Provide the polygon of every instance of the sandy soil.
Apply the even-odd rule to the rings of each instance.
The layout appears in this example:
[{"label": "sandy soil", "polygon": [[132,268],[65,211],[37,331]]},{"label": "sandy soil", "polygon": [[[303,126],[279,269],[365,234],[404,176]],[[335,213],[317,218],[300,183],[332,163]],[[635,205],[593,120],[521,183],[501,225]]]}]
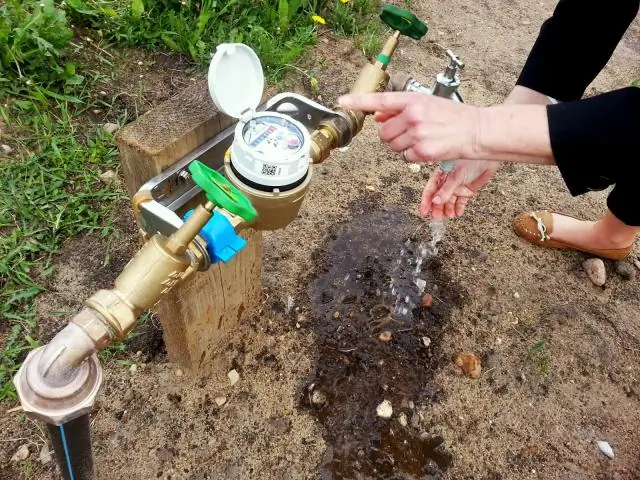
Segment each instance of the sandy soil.
[{"label": "sandy soil", "polygon": [[[606,287],[594,287],[580,267],[585,255],[537,249],[515,238],[510,222],[521,211],[547,207],[585,218],[596,218],[604,209],[605,193],[571,198],[555,169],[507,165],[471,205],[465,218],[449,222],[437,256],[426,258],[419,275],[434,300],[432,307],[389,318],[395,302],[388,285],[392,278],[415,302],[420,299],[412,288],[420,245],[430,240],[429,225],[416,216],[419,195],[430,171],[413,172],[380,145],[371,121],[347,152],[338,152],[317,171],[314,185],[298,219],[282,231],[266,235],[263,279],[265,292],[262,311],[246,318],[206,376],[183,374],[167,361],[157,320],[150,322],[124,353],[106,361],[104,386],[92,418],[96,463],[100,479],[218,479],[370,479],[640,479],[639,432],[640,368],[634,356],[640,349],[640,292],[637,279],[624,280],[609,262]],[[446,3],[414,2],[413,9],[431,24],[430,42],[404,41],[392,67],[428,83],[443,66],[442,47],[454,49],[466,62],[462,92],[467,102],[484,106],[498,102],[510,91],[542,21],[553,11],[553,2],[451,0]],[[110,284],[138,246],[132,216],[123,212],[119,237],[111,242],[111,263],[103,268],[102,240],[90,237],[71,240],[58,262],[57,274],[40,303],[43,338],[49,336],[63,323],[58,312],[71,312],[97,288]],[[348,41],[323,36],[316,49],[322,102],[330,105],[354,80],[365,59]],[[8,461],[20,444],[29,443],[35,478],[58,478],[51,463],[42,467],[36,459],[43,443],[39,426],[13,413],[0,419],[5,438],[0,444],[0,478],[25,478],[28,465]],[[620,87],[639,77],[640,23],[636,20],[611,61],[587,93],[592,94]],[[464,377],[450,359],[461,350],[483,358],[483,372],[479,379]],[[377,418],[375,408],[386,398],[395,411],[390,421]],[[611,461],[596,449],[595,440],[608,440],[617,456]],[[231,388],[226,373],[236,368],[242,379]],[[393,334],[389,343],[378,340],[385,330]],[[157,72],[160,84],[170,89],[171,82]],[[227,402],[220,408],[214,399],[225,396]]]}]

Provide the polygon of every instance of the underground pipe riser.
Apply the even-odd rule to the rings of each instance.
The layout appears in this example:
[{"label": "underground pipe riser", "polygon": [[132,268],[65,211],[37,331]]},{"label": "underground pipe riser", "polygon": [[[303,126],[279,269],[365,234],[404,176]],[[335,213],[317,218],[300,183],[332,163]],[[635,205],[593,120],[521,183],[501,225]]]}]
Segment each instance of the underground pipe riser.
[{"label": "underground pipe riser", "polygon": [[95,477],[90,430],[90,421],[89,414],[87,413],[75,419],[61,425],[57,425],[47,424],[49,435],[53,446],[56,459],[60,468],[63,480],[91,480]]}]

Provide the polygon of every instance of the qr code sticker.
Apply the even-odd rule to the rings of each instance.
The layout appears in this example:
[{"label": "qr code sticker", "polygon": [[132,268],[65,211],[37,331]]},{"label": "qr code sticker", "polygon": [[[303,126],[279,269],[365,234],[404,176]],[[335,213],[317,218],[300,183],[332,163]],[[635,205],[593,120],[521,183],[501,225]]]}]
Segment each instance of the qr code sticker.
[{"label": "qr code sticker", "polygon": [[263,164],[262,169],[262,173],[263,175],[274,176],[277,174],[277,165]]}]

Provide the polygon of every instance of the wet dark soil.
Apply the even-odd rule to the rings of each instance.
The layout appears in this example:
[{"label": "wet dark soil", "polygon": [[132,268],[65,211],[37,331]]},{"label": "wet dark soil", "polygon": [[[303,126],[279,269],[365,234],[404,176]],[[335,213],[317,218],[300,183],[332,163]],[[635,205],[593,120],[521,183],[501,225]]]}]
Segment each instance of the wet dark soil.
[{"label": "wet dark soil", "polygon": [[[451,465],[452,459],[440,437],[411,427],[409,421],[421,405],[441,401],[440,389],[434,381],[434,372],[448,360],[440,348],[440,338],[449,325],[452,308],[461,303],[460,288],[444,275],[437,257],[425,252],[428,230],[424,224],[414,225],[404,209],[388,207],[358,217],[334,234],[323,255],[327,262],[325,271],[310,284],[309,294],[315,319],[319,353],[314,379],[304,388],[302,403],[307,406],[325,427],[326,441],[330,446],[320,469],[321,478],[340,480],[349,478],[390,479],[436,478]],[[393,416],[389,419],[379,418],[375,409],[385,399],[393,405]],[[424,293],[437,298],[430,307],[422,307],[420,301]]]}]

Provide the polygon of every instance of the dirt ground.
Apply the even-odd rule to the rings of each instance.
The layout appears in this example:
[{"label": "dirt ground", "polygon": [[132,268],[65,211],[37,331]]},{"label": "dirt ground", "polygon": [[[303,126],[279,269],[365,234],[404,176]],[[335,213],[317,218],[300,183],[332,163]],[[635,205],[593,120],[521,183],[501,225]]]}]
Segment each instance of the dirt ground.
[{"label": "dirt ground", "polygon": [[[414,173],[380,144],[371,120],[346,152],[337,152],[317,173],[299,218],[284,230],[266,235],[263,272],[264,298],[262,310],[246,317],[206,376],[179,375],[167,359],[156,318],[130,344],[127,352],[106,361],[104,385],[92,417],[95,458],[99,479],[504,479],[640,479],[639,429],[640,383],[640,291],[638,279],[624,280],[607,261],[607,285],[597,288],[587,279],[581,265],[586,255],[538,249],[522,242],[511,232],[511,222],[519,212],[547,207],[592,220],[604,211],[605,192],[572,199],[555,169],[506,165],[460,219],[448,222],[436,256],[430,248],[420,267],[421,248],[431,240],[430,225],[417,217],[418,200],[430,170]],[[551,14],[555,2],[452,0],[446,3],[413,1],[413,9],[430,23],[429,41],[404,41],[391,67],[429,83],[444,64],[442,47],[454,50],[466,63],[462,93],[467,102],[484,106],[500,102],[510,91],[542,21]],[[43,337],[49,336],[63,324],[60,312],[72,312],[97,288],[109,285],[138,246],[133,219],[124,204],[119,237],[110,241],[110,264],[105,268],[102,240],[90,237],[71,240],[58,262],[57,275],[40,302]],[[4,439],[0,441],[0,478],[25,478],[28,465],[8,461],[19,445],[29,443],[35,479],[58,478],[51,462],[43,466],[36,460],[44,442],[41,427],[13,412],[0,418]],[[321,100],[328,105],[349,88],[365,60],[349,41],[323,36],[317,46]],[[640,25],[637,18],[611,61],[587,93],[591,95],[624,86],[639,76]],[[483,372],[478,380],[462,375],[451,357],[464,350],[483,359]],[[190,81],[185,75],[174,85],[165,69],[154,74],[152,64],[148,72],[169,92]],[[412,308],[421,298],[414,285],[419,277],[434,300],[430,308]],[[392,284],[409,296],[408,314],[397,313]],[[394,406],[391,420],[377,417],[375,408],[385,399]],[[612,461],[597,450],[595,440],[609,441],[616,455]],[[235,367],[241,380],[231,387],[226,374]],[[378,337],[387,330],[393,335],[388,343]],[[155,97],[138,92],[151,105]],[[115,85],[125,91],[134,85]]]}]

